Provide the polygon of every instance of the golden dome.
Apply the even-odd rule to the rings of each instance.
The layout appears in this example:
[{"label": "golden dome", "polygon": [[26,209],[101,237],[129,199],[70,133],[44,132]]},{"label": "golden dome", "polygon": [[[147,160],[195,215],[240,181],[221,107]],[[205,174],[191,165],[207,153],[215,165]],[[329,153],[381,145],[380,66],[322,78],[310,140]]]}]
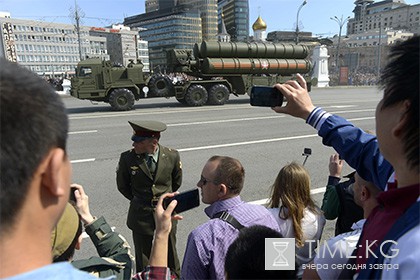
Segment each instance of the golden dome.
[{"label": "golden dome", "polygon": [[267,29],[267,25],[261,17],[259,16],[252,26],[252,27],[254,31],[259,30],[265,30]]}]

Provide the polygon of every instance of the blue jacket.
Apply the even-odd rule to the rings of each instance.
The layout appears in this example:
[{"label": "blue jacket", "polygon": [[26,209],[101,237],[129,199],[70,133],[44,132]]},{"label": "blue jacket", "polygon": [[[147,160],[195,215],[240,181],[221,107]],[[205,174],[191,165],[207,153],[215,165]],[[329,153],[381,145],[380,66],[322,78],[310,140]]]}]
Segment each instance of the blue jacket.
[{"label": "blue jacket", "polygon": [[356,127],[344,118],[334,115],[330,115],[323,123],[318,133],[323,138],[323,144],[334,148],[349,165],[356,170],[361,177],[367,181],[373,182],[373,183],[384,191],[388,180],[388,179],[394,171],[391,165],[383,156],[380,152],[378,142],[376,136],[367,133]]}]

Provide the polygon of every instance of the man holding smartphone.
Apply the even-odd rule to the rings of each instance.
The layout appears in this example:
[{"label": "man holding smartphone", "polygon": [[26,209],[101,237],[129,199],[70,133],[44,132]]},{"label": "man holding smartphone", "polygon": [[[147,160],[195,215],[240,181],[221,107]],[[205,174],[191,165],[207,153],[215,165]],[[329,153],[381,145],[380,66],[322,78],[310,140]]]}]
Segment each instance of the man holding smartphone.
[{"label": "man holding smartphone", "polygon": [[245,172],[243,167],[239,160],[226,156],[213,156],[207,162],[202,170],[201,177],[197,184],[201,190],[202,202],[210,205],[204,210],[210,220],[193,230],[189,236],[183,262],[181,275],[183,279],[225,279],[224,261],[228,248],[238,236],[241,228],[256,225],[263,225],[275,230],[280,231],[276,221],[269,211],[263,206],[246,203],[240,199],[240,193],[243,187]]},{"label": "man holding smartphone", "polygon": [[[160,133],[166,130],[166,124],[156,121],[149,121],[143,120],[129,122],[134,131],[131,139],[133,142],[133,149],[126,151],[121,154],[116,174],[116,180],[118,189],[126,198],[130,200],[130,205],[127,220],[127,226],[132,230],[135,249],[136,265],[137,272],[141,271],[148,265],[151,251],[153,236],[155,228],[155,222],[153,216],[157,202],[160,196],[165,193],[177,191],[181,185],[182,179],[182,166],[179,153],[173,149],[165,147],[159,144],[160,137]],[[168,263],[169,268],[179,277],[180,271],[180,266],[176,249],[176,221],[173,221],[172,229],[169,236]]]},{"label": "man holding smartphone", "polygon": [[[68,203],[64,213],[55,227],[51,236],[53,259],[53,263],[64,262],[70,262],[75,268],[103,278],[113,275],[118,280],[128,279],[132,276],[133,258],[130,251],[130,247],[124,237],[117,232],[113,231],[103,216],[96,218],[91,214],[89,204],[89,198],[81,185],[75,184],[71,184],[70,203]],[[82,242],[82,223],[86,231],[89,236],[97,251],[100,256],[92,256],[87,259],[82,259],[74,260],[73,258],[76,250],[80,250]]]},{"label": "man holding smartphone", "polygon": [[[416,36],[394,45],[390,50],[387,64],[381,74],[379,83],[384,92],[382,100],[378,103],[375,114],[376,128],[376,136],[367,133],[356,127],[345,119],[327,112],[319,107],[315,107],[307,91],[305,80],[298,74],[298,80],[275,85],[287,99],[287,105],[283,107],[273,107],[274,112],[287,114],[304,119],[317,130],[325,145],[333,147],[343,158],[366,181],[373,182],[376,186],[385,191],[379,194],[377,198],[380,205],[371,212],[362,231],[355,257],[351,259],[356,265],[360,279],[411,279],[418,278],[420,270],[418,264],[420,250],[412,250],[420,244],[419,204],[420,176],[419,152],[420,148],[419,133],[419,61],[420,36]],[[401,269],[382,269],[384,264]],[[354,278],[354,271],[350,271],[349,275],[342,275],[347,278]],[[392,253],[398,251],[398,256]]]}]

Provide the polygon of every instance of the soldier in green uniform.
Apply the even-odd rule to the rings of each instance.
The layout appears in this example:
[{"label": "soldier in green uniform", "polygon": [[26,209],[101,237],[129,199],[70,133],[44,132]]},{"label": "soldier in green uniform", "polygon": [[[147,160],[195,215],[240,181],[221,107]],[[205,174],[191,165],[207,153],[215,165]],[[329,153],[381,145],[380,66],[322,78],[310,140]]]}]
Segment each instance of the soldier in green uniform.
[{"label": "soldier in green uniform", "polygon": [[[129,123],[132,127],[134,131],[132,138],[134,148],[121,154],[117,170],[116,178],[118,189],[130,202],[127,220],[127,226],[132,230],[135,249],[136,267],[137,272],[141,272],[148,264],[151,251],[153,236],[155,228],[155,223],[153,215],[156,204],[160,196],[165,193],[177,191],[181,185],[182,179],[182,166],[178,151],[163,146],[159,144],[160,132],[166,130],[166,124],[156,121],[134,121]],[[169,268],[179,277],[180,275],[180,266],[176,248],[176,229],[177,221],[173,221],[171,232],[169,236],[168,263]]]},{"label": "soldier in green uniform", "polygon": [[[68,203],[64,212],[53,231],[51,237],[53,262],[69,261],[76,268],[90,273],[98,277],[103,278],[113,276],[118,280],[131,279],[133,272],[133,257],[130,252],[130,247],[126,239],[116,232],[114,232],[106,221],[104,217],[95,218],[89,211],[88,196],[86,195],[82,186],[77,184],[72,184],[72,189],[75,198],[70,200],[72,204]],[[80,249],[82,238],[82,224],[84,225],[85,231],[90,237],[99,255],[88,258],[90,259],[72,260],[76,249]]]}]

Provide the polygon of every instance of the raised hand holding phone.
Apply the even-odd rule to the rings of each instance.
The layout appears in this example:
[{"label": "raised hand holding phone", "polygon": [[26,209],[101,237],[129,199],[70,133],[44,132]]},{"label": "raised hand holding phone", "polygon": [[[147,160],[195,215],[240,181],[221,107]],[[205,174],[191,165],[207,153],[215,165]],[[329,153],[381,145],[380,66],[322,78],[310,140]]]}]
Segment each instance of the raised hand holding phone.
[{"label": "raised hand holding phone", "polygon": [[275,107],[279,106],[281,107],[283,103],[283,94],[276,88],[272,86],[254,86],[251,88],[250,101],[251,106]]},{"label": "raised hand holding phone", "polygon": [[186,211],[199,206],[200,202],[199,193],[198,188],[194,189],[177,194],[171,197],[166,197],[163,201],[163,208],[166,209],[170,203],[174,200],[176,200],[177,204],[173,212],[178,214],[182,212]]}]

